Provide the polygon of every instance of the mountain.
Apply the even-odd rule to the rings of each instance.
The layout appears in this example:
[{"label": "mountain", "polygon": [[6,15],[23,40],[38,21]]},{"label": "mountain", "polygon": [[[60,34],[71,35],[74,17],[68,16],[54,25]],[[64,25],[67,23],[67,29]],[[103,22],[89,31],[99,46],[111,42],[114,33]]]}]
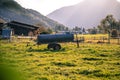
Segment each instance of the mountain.
[{"label": "mountain", "polygon": [[44,16],[38,12],[34,10],[30,9],[26,9],[24,8],[16,2],[13,0],[0,0],[0,18],[6,21],[6,22],[15,21],[16,21],[32,25],[39,24],[44,25],[42,26],[50,27],[54,29],[56,26],[56,25],[59,26],[65,26],[53,20],[48,18],[45,16]]},{"label": "mountain", "polygon": [[67,26],[72,27],[76,26],[88,28],[96,27],[100,22],[103,18],[104,18],[109,14],[115,15],[113,16],[117,19],[120,19],[120,3],[116,0],[83,0],[85,1],[81,2],[78,4],[71,6],[64,7],[57,10],[56,10],[48,15],[46,16],[61,23]]}]

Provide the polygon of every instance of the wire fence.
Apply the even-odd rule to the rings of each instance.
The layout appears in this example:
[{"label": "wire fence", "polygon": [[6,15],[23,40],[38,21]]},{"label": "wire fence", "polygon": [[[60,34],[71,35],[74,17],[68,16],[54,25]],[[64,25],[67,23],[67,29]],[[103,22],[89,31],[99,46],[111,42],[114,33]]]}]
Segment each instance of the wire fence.
[{"label": "wire fence", "polygon": [[97,37],[93,36],[89,37],[85,36],[79,36],[78,38],[80,42],[89,43],[95,43],[100,44],[104,43],[111,44],[119,44],[120,46],[120,37],[112,38],[110,38],[106,36],[99,36]]}]

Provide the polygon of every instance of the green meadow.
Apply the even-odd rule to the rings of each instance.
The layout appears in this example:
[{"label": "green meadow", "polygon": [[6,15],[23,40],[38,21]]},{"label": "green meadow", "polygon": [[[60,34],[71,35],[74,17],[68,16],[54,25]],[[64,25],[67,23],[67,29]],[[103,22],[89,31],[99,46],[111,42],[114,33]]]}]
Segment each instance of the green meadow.
[{"label": "green meadow", "polygon": [[[76,43],[68,42],[70,43],[60,43],[62,47],[63,48],[59,51],[48,50],[46,47],[47,47],[47,44],[43,44],[39,46],[35,46],[33,41],[29,41],[29,45],[27,45],[28,43],[28,41],[20,40],[12,42],[9,42],[5,40],[1,40],[0,43],[0,64],[1,66],[6,65],[13,69],[12,70],[17,72],[21,74],[18,76],[23,78],[20,80],[120,80],[120,45],[114,44],[107,44],[85,43],[80,43],[80,47],[78,48],[77,49]],[[1,74],[4,73],[5,73],[6,78],[7,76],[8,78],[12,72],[9,71],[9,72],[2,70],[4,72],[0,72]],[[18,80],[15,75],[11,75],[12,76],[14,80]]]}]

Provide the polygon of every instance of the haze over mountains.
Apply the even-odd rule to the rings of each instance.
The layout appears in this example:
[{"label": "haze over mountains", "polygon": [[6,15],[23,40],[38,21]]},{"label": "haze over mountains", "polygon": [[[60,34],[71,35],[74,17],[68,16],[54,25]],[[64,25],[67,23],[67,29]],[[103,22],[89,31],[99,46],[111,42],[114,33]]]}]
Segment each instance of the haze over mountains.
[{"label": "haze over mountains", "polygon": [[99,24],[101,20],[107,16],[109,14],[115,15],[113,16],[117,19],[120,19],[120,3],[116,0],[84,0],[84,1],[78,4],[72,6],[64,7],[53,12],[48,15],[47,16],[52,19],[57,21],[69,27],[73,27],[76,26],[88,28],[95,27]]},{"label": "haze over mountains", "polygon": [[16,21],[28,24],[34,25],[39,23],[46,27],[50,27],[55,28],[57,24],[58,27],[59,26],[63,26],[63,25],[46,17],[41,14],[38,12],[34,10],[30,9],[26,9],[22,7],[18,3],[13,0],[0,0],[0,18],[6,21],[7,22],[12,21]]}]

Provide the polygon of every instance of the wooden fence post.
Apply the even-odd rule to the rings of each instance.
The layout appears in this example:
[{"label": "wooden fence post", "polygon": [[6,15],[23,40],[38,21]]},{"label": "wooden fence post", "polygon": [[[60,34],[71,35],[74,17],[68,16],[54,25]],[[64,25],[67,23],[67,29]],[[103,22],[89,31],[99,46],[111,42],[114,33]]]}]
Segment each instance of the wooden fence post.
[{"label": "wooden fence post", "polygon": [[118,46],[120,43],[120,30],[119,32],[120,28],[118,26],[118,37],[117,35],[118,39]]},{"label": "wooden fence post", "polygon": [[110,44],[110,40],[111,34],[110,36],[110,31],[108,29],[108,44]]},{"label": "wooden fence post", "polygon": [[76,40],[77,48],[79,48],[79,42],[77,32],[76,34]]}]

